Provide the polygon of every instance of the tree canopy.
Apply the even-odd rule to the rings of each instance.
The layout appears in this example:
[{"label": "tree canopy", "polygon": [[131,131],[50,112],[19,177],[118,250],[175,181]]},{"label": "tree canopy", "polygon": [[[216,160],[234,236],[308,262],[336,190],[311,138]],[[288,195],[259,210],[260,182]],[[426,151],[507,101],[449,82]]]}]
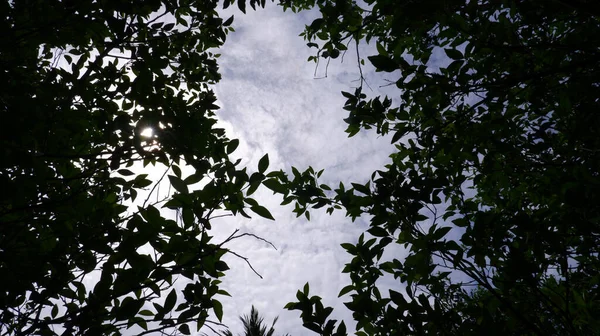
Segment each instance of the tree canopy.
[{"label": "tree canopy", "polygon": [[[0,177],[0,271],[3,289],[0,293],[0,335],[28,334],[45,335],[116,335],[129,328],[140,335],[175,330],[190,335],[190,327],[219,323],[208,319],[210,311],[220,320],[224,312],[217,296],[229,294],[218,286],[227,266],[220,258],[229,250],[223,245],[241,236],[233,234],[226,241],[215,241],[209,233],[211,217],[225,213],[247,215],[248,210],[271,219],[270,213],[249,196],[259,186],[269,162],[266,155],[252,175],[229,158],[240,142],[226,137],[224,130],[215,127],[216,98],[210,86],[220,79],[214,51],[224,43],[233,18],[221,19],[216,11],[220,1],[160,1],[126,2],[118,0],[46,2],[33,0],[1,2],[0,70],[4,85],[0,95],[2,147]],[[150,180],[140,167],[149,165],[167,167],[159,181]],[[164,179],[173,191],[164,199],[149,198]],[[182,291],[171,286],[178,276],[190,279]],[[193,166],[193,173],[184,177],[180,165]],[[177,220],[160,210],[164,208],[178,211]],[[253,0],[248,3],[254,8],[265,3]],[[238,7],[244,13],[246,1],[240,1]]]},{"label": "tree canopy", "polygon": [[[599,126],[600,22],[596,8],[589,1],[418,1],[368,0],[363,3],[347,0],[282,0],[284,8],[298,11],[317,8],[321,15],[306,27],[303,37],[317,51],[311,59],[336,58],[362,42],[376,47],[376,53],[360,60],[358,68],[369,62],[389,80],[385,84],[399,89],[393,97],[369,97],[364,77],[355,92],[344,92],[349,137],[369,128],[381,135],[389,134],[397,150],[390,154],[392,163],[373,173],[370,183],[353,183],[351,188],[318,186],[307,171],[290,181],[284,175],[269,183],[289,201],[295,201],[298,215],[313,207],[343,208],[351,219],[368,214],[370,228],[356,242],[342,245],[353,258],[344,269],[352,282],[339,295],[351,294],[346,305],[353,313],[359,335],[422,334],[478,335],[483,334],[540,335],[586,335],[599,333],[599,253],[600,141],[595,131]],[[346,326],[327,319],[332,309],[323,306],[318,296],[310,297],[307,285],[286,308],[300,311],[306,327],[323,335],[346,335]],[[383,253],[392,245],[401,245],[409,251],[406,259]],[[381,292],[377,284],[384,276],[397,279],[398,287]]]},{"label": "tree canopy", "polygon": [[[53,2],[34,0],[0,3],[2,31],[0,38],[1,107],[0,212],[0,335],[118,335],[126,331],[142,335],[161,332],[189,334],[203,327],[219,327],[223,309],[218,296],[229,294],[219,285],[228,267],[221,257],[232,252],[226,244],[244,235],[236,232],[221,242],[211,236],[211,219],[224,214],[273,218],[267,209],[250,196],[262,185],[283,196],[283,204],[294,203],[294,212],[309,219],[312,209],[342,210],[353,220],[367,217],[370,228],[354,242],[341,244],[352,258],[344,269],[351,283],[343,289],[359,335],[433,334],[450,335],[591,335],[599,331],[600,152],[598,101],[600,94],[600,14],[591,0],[564,1],[366,0],[280,0],[284,11],[319,10],[320,16],[306,27],[303,36],[316,54],[309,60],[336,59],[361,44],[373,45],[374,54],[359,56],[360,87],[344,93],[349,137],[368,130],[390,138],[396,149],[390,156],[392,163],[372,173],[370,181],[332,187],[318,182],[322,171],[292,168],[290,173],[268,170],[268,154],[254,167],[243,167],[229,158],[240,143],[216,126],[216,98],[210,86],[220,80],[216,51],[225,41],[234,18],[220,18],[216,8],[235,4],[242,13],[249,7],[265,6],[265,0],[161,0],[138,2],[111,0]],[[321,335],[347,335],[346,324],[329,318],[332,309],[310,294],[308,283],[286,309],[299,310],[305,327]],[[398,88],[393,97],[369,96],[369,79],[362,77],[362,68],[368,62],[386,77],[385,85]],[[142,168],[152,164],[166,169],[160,180],[150,180]],[[162,183],[172,189],[163,199],[150,198]],[[394,278],[398,286],[384,291],[379,285],[383,278]],[[407,249],[407,258],[390,254],[393,246]],[[177,277],[189,279],[181,291],[172,286]],[[162,209],[177,211],[176,219]]]}]

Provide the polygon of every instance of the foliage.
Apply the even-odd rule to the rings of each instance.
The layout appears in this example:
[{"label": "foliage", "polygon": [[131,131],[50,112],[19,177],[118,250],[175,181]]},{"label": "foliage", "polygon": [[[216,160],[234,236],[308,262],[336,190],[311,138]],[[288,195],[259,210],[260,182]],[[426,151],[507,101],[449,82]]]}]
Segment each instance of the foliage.
[{"label": "foliage", "polygon": [[[243,235],[235,235],[217,243],[210,234],[210,220],[217,214],[240,214],[247,216],[248,209],[268,219],[273,216],[249,195],[261,184],[268,165],[268,155],[252,175],[228,158],[240,142],[226,138],[224,130],[215,127],[216,98],[210,86],[220,79],[214,50],[224,43],[234,17],[224,20],[216,12],[218,1],[175,0],[134,2],[115,0],[81,1],[30,1],[1,2],[0,70],[4,85],[0,98],[3,119],[0,128],[2,150],[0,158],[0,272],[3,288],[0,294],[0,334],[71,335],[118,335],[127,328],[141,334],[176,331],[190,335],[190,326],[207,324],[210,311],[220,320],[223,312],[217,295],[229,295],[218,285],[228,266],[220,259],[229,251],[224,244]],[[162,179],[153,181],[139,168],[154,164],[167,169]],[[149,200],[162,181],[175,191],[162,200]],[[190,279],[184,289],[172,287],[177,277]],[[161,208],[176,210],[180,217],[173,221]],[[251,7],[264,6],[264,1],[250,0]],[[193,171],[188,175],[181,174],[184,165]],[[236,2],[244,13],[246,1]],[[136,197],[141,193],[149,196],[144,200]],[[150,128],[153,136],[144,136]]]},{"label": "foliage", "polygon": [[[275,331],[274,326],[278,319],[277,316],[273,321],[272,325],[269,328],[264,322],[264,318],[260,316],[260,315],[253,305],[249,315],[239,316],[244,328],[244,333],[241,335],[248,336],[273,336]],[[225,330],[218,333],[219,335],[224,336],[233,336],[233,333],[229,330]]]},{"label": "foliage", "polygon": [[[357,53],[359,43],[370,43],[377,52],[366,59],[398,89],[394,103],[389,97],[367,97],[362,70],[365,61],[360,58],[361,84],[354,92],[344,92],[349,136],[370,128],[382,135],[390,135],[396,149],[391,155],[392,163],[373,173],[370,183],[354,183],[350,189],[341,184],[334,190],[317,182],[320,173],[294,171],[293,180],[281,172],[271,174],[264,185],[284,196],[284,203],[294,202],[299,217],[311,208],[328,207],[328,213],[342,207],[353,220],[366,214],[371,226],[356,242],[341,245],[353,257],[343,270],[352,282],[339,293],[351,295],[346,305],[352,311],[358,335],[424,334],[453,335],[507,334],[516,335],[596,335],[600,329],[599,263],[600,229],[600,138],[595,134],[599,126],[600,25],[597,8],[590,1],[429,1],[367,0],[363,3],[350,0],[283,0],[281,5],[296,12],[317,7],[321,15],[306,27],[303,37],[317,52],[310,60],[339,57],[354,42]],[[346,335],[346,326],[327,319],[333,309],[323,306],[318,296],[309,297],[308,284],[286,308],[301,311],[305,327],[323,335]],[[378,285],[383,277],[397,279],[397,287],[383,292]],[[407,248],[406,258],[390,253],[394,246]]]}]

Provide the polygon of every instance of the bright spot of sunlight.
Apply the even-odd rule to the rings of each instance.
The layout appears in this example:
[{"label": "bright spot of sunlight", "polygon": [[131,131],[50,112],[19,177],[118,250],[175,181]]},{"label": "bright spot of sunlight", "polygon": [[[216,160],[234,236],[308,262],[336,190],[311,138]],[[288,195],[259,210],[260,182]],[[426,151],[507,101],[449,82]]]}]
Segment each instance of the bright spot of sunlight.
[{"label": "bright spot of sunlight", "polygon": [[153,136],[153,129],[149,127],[145,129],[139,134],[143,137],[145,137],[149,138]]}]

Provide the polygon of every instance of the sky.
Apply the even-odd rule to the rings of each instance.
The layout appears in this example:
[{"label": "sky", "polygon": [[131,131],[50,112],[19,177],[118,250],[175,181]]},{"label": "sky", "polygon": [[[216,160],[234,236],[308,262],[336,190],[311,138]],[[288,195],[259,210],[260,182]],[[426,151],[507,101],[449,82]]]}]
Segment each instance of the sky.
[{"label": "sky", "polygon": [[[236,31],[229,35],[219,57],[222,79],[215,89],[221,109],[216,113],[230,138],[240,138],[240,145],[234,154],[250,167],[256,167],[258,161],[266,152],[270,156],[270,169],[290,172],[292,165],[302,171],[310,165],[316,170],[326,169],[319,182],[337,185],[340,181],[365,183],[373,172],[391,161],[388,156],[392,151],[389,137],[377,137],[376,132],[362,132],[350,139],[345,132],[347,112],[342,110],[345,100],[340,91],[354,91],[359,77],[356,54],[348,51],[342,63],[339,58],[330,62],[327,78],[315,79],[315,63],[306,62],[312,51],[298,34],[319,14],[314,12],[293,13],[268,2],[266,8],[241,14],[237,8],[225,10],[223,18],[235,13],[234,27]],[[237,240],[228,247],[246,257],[263,278],[258,277],[243,261],[233,255],[225,259],[230,266],[222,285],[233,297],[221,299],[224,307],[224,322],[235,333],[243,331],[237,316],[249,313],[251,306],[255,306],[268,323],[277,315],[276,334],[304,335],[312,333],[303,327],[297,311],[285,311],[283,305],[295,299],[296,291],[309,282],[311,295],[321,295],[324,304],[335,307],[332,317],[345,320],[350,330],[354,327],[350,312],[342,304],[349,299],[337,298],[339,290],[350,283],[348,276],[340,272],[350,258],[339,244],[346,242],[355,243],[367,226],[365,219],[353,222],[340,211],[329,216],[323,211],[311,211],[311,221],[295,217],[291,206],[280,206],[281,198],[264,189],[258,190],[254,198],[271,210],[276,221],[256,217],[250,220],[239,217],[222,219],[212,225],[216,239],[224,239],[236,229],[257,235],[272,242],[276,250],[264,242],[248,237]],[[386,84],[384,77],[369,66],[367,61],[363,71],[373,91],[367,91],[369,95],[385,94],[379,86]],[[325,61],[320,63],[316,77],[323,77]],[[360,50],[364,59],[370,54],[368,47]]]}]

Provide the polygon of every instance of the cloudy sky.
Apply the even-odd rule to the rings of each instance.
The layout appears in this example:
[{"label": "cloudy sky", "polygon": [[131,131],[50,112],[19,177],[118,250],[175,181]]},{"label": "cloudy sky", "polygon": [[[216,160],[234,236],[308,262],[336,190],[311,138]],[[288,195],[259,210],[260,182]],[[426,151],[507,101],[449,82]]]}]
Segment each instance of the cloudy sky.
[{"label": "cloudy sky", "polygon": [[[221,108],[218,115],[230,137],[239,138],[241,143],[235,154],[251,167],[256,167],[258,161],[265,153],[269,153],[271,169],[282,169],[289,172],[292,165],[302,170],[310,166],[317,170],[325,169],[320,182],[334,184],[353,181],[366,182],[374,170],[382,168],[389,160],[388,156],[391,151],[390,139],[379,137],[374,133],[360,133],[351,139],[347,137],[342,119],[348,116],[342,108],[345,101],[339,91],[353,91],[359,77],[355,52],[348,52],[341,64],[340,59],[330,62],[327,78],[315,79],[315,64],[306,62],[312,51],[299,35],[318,13],[284,13],[281,8],[269,2],[266,8],[243,15],[235,8],[223,12],[223,18],[235,13],[234,27],[237,31],[230,34],[221,54],[219,62],[223,79],[215,88]],[[229,325],[234,333],[242,331],[238,316],[249,312],[253,304],[269,322],[278,315],[277,332],[295,335],[311,334],[302,325],[298,312],[289,312],[282,309],[286,303],[294,300],[296,291],[309,281],[312,294],[321,296],[325,304],[335,307],[333,315],[348,320],[350,330],[353,326],[350,314],[337,296],[340,289],[350,283],[347,275],[341,274],[342,266],[350,260],[339,244],[345,242],[355,242],[366,227],[366,221],[351,222],[342,212],[330,216],[322,212],[312,211],[310,223],[303,218],[295,218],[291,207],[278,206],[282,199],[267,190],[259,190],[255,198],[270,209],[276,220],[226,218],[213,225],[215,236],[224,238],[236,229],[255,234],[272,242],[277,250],[263,242],[250,238],[239,239],[230,245],[233,250],[249,258],[253,266],[264,278],[257,277],[243,260],[232,257],[227,259],[231,268],[224,279],[223,288],[232,293],[232,298],[223,298],[225,324]],[[367,65],[363,70],[372,89],[368,94],[380,94],[380,86],[386,84],[383,77]],[[317,71],[317,77],[323,77],[325,69],[323,61]],[[368,50],[363,50],[363,58],[370,54]]]}]

